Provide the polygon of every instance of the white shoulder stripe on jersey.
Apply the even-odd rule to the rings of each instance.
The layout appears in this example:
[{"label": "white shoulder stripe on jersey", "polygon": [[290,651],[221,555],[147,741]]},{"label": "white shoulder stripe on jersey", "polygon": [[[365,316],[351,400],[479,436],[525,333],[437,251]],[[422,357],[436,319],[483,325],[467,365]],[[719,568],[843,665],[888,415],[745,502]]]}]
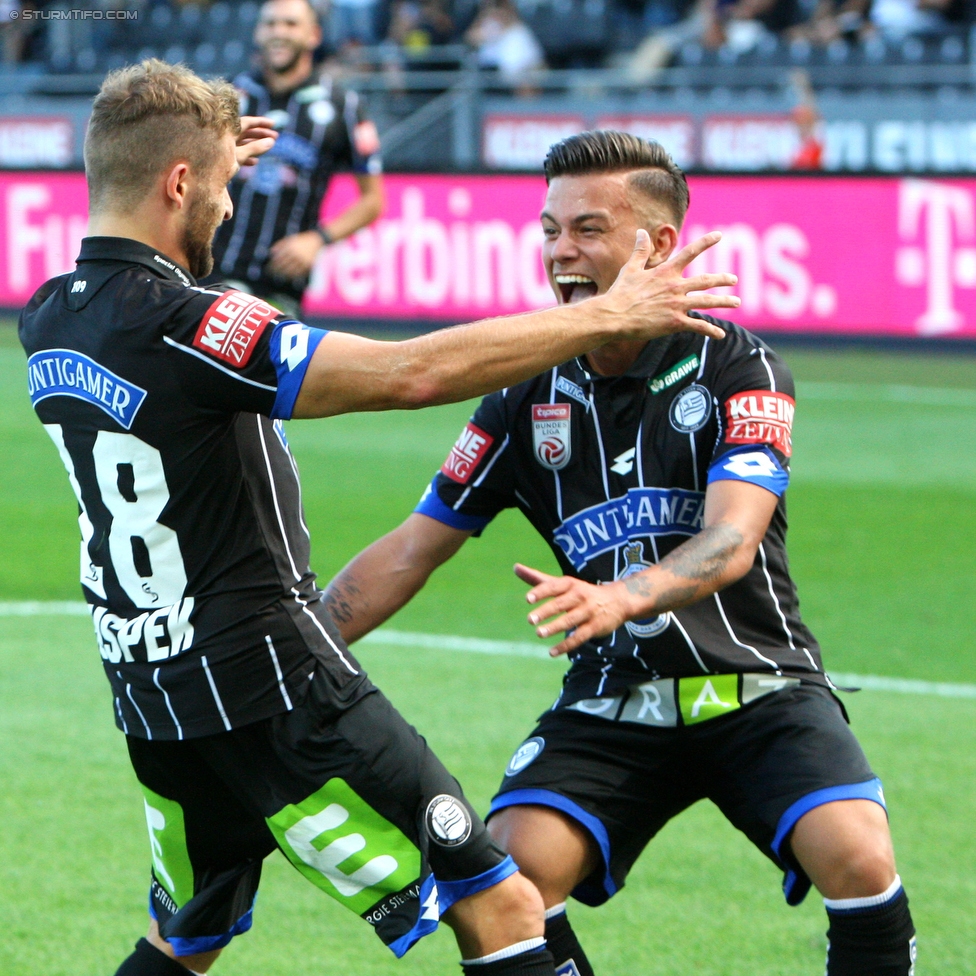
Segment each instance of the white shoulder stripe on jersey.
[{"label": "white shoulder stripe on jersey", "polygon": [[202,286],[190,286],[190,289],[202,294],[207,294],[219,297],[223,296],[226,292],[221,292],[206,288]]},{"label": "white shoulder stripe on jersey", "polygon": [[491,470],[498,459],[506,450],[510,442],[510,434],[506,434],[504,441],[498,450],[480,475],[472,485],[475,488],[479,487]]},{"label": "white shoulder stripe on jersey", "polygon": [[699,369],[696,375],[696,380],[700,380],[702,378],[705,367],[710,338],[711,337],[706,336],[703,343],[700,361]]},{"label": "white shoulder stripe on jersey", "polygon": [[277,387],[258,382],[239,375],[216,363],[205,355],[193,349],[176,342],[167,336],[163,336],[163,341],[170,346],[180,351],[193,356],[234,379],[244,383],[277,394]]},{"label": "white shoulder stripe on jersey", "polygon": [[764,349],[762,347],[758,347],[759,354],[768,375],[771,392],[776,392],[776,384],[775,379],[766,357]]}]

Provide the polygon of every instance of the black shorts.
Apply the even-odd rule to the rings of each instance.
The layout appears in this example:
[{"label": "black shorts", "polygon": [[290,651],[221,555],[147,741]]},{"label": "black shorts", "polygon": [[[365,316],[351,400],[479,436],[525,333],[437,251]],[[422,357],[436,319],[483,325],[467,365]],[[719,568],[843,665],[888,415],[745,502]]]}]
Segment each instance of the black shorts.
[{"label": "black shorts", "polygon": [[556,808],[577,821],[591,834],[602,855],[602,866],[576,888],[572,895],[587,905],[600,905],[620,889],[639,854],[667,821],[702,798],[712,799],[726,817],[785,872],[783,887],[788,903],[799,904],[811,883],[793,857],[787,838],[798,820],[812,808],[834,800],[861,798],[884,804],[883,792],[850,728],[841,704],[827,689],[805,684],[765,696],[729,714],[684,727],[660,728],[627,721],[610,721],[574,710],[562,709],[544,714],[534,732],[515,752],[488,816],[508,806],[531,804]]},{"label": "black shorts", "polygon": [[517,869],[494,843],[457,784],[419,735],[375,688],[350,707],[337,703],[326,675],[318,670],[305,703],[289,712],[223,734],[182,741],[127,740],[133,767],[144,791],[152,857],[150,912],[178,956],[218,949],[249,928],[263,859],[277,847],[308,880],[370,923],[398,957],[437,926],[439,916],[457,900],[498,883]]}]

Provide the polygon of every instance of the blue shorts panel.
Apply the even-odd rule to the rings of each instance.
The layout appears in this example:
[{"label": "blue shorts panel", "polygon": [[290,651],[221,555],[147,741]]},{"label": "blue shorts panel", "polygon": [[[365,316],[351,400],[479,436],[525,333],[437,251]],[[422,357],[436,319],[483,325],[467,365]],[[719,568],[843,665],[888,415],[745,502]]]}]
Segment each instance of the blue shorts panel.
[{"label": "blue shorts panel", "polygon": [[487,820],[498,811],[514,805],[536,805],[549,807],[558,810],[575,820],[590,834],[599,849],[603,867],[603,876],[600,880],[588,878],[573,891],[573,896],[584,904],[595,906],[603,903],[616,893],[617,888],[610,873],[611,851],[609,835],[605,826],[598,817],[588,812],[572,800],[553,791],[534,789],[523,789],[508,792],[495,797],[491,804]]}]

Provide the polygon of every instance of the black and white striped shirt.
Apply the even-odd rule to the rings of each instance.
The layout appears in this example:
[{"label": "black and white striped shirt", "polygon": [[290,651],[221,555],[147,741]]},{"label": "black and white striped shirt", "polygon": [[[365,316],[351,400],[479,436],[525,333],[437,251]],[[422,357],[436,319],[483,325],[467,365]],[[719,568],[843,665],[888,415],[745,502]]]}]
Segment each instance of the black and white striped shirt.
[{"label": "black and white striped shirt", "polygon": [[238,292],[200,288],[186,271],[147,245],[117,238],[86,238],[75,272],[45,283],[20,316],[20,337],[28,356],[29,391],[36,412],[60,453],[79,503],[82,587],[92,611],[98,645],[113,692],[116,722],[127,734],[143,738],[180,739],[213,734],[289,710],[302,701],[318,663],[340,688],[362,680],[362,671],[337,634],[309,568],[309,535],[303,519],[298,473],[280,422],[290,416],[311,356],[324,333],[289,319],[257,298]]},{"label": "black and white striped shirt", "polygon": [[505,507],[518,507],[551,547],[563,571],[594,583],[616,580],[654,564],[702,528],[706,485],[715,480],[740,480],[758,484],[781,497],[751,570],[740,580],[706,600],[656,618],[630,622],[608,637],[585,644],[573,657],[559,704],[616,694],[629,685],[659,678],[766,671],[826,684],[818,644],[801,619],[787,561],[785,492],[788,476],[795,388],[788,368],[771,349],[740,327],[721,321],[727,337],[719,342],[688,333],[651,341],[625,376],[605,378],[590,372],[584,360],[573,360],[529,381],[484,398],[416,510],[458,529],[480,531]]},{"label": "black and white striped shirt", "polygon": [[229,185],[235,215],[218,229],[213,245],[215,277],[246,282],[257,295],[281,292],[300,299],[308,280],[281,278],[265,268],[272,243],[284,237],[315,228],[319,223],[321,206],[334,172],[347,169],[355,173],[379,173],[382,167],[375,125],[366,118],[360,96],[335,84],[326,74],[289,92],[272,94],[256,74],[242,74],[233,80],[241,95],[241,115],[271,116],[280,132],[275,146],[252,167],[243,167]]}]

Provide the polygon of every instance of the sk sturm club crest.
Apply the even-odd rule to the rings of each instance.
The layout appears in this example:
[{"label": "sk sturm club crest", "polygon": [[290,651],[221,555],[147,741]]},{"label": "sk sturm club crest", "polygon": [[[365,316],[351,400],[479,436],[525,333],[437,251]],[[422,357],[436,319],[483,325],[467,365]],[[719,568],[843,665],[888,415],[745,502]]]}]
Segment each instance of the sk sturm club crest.
[{"label": "sk sturm club crest", "polygon": [[571,435],[571,404],[537,404],[532,406],[533,442],[536,459],[546,468],[556,471],[563,469],[569,463],[572,454]]},{"label": "sk sturm club crest", "polygon": [[[652,567],[644,558],[643,549],[644,543],[640,541],[635,541],[630,543],[623,548],[623,555],[625,562],[624,569],[618,574],[617,579],[623,579]],[[653,618],[642,620],[627,621],[625,625],[629,633],[636,638],[646,638],[656,636],[665,630],[670,622],[670,613],[665,613]]]}]

